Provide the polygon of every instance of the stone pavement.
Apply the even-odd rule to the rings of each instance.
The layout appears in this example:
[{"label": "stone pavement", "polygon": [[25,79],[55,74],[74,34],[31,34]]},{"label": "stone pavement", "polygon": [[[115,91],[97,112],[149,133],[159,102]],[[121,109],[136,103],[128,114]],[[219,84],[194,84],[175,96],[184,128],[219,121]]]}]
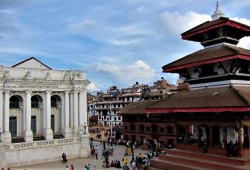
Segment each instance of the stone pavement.
[{"label": "stone pavement", "polygon": [[[102,163],[104,160],[105,159],[101,157],[101,155],[103,147],[100,143],[99,141],[94,141],[94,145],[97,145],[99,149],[98,158],[96,161],[96,167],[95,169],[93,165],[94,163],[94,158],[90,157],[89,158],[85,158],[69,159],[67,164],[69,168],[68,169],[70,170],[70,166],[71,164],[74,165],[75,170],[84,170],[84,166],[88,164],[89,162],[92,166],[92,170],[107,169],[101,167]],[[52,170],[59,170],[66,169],[66,164],[64,164],[60,161],[55,161],[57,162],[51,162],[26,166],[15,168],[10,168],[10,170],[37,170],[41,169]],[[111,156],[109,156],[109,160],[110,162],[113,160],[120,160],[122,166],[122,159],[124,155],[126,148],[126,146],[120,145],[114,145],[112,146],[114,149],[114,154]],[[138,156],[140,152],[143,155],[149,151],[143,150],[141,148],[137,148],[134,150],[135,156]],[[132,158],[132,156],[127,156],[128,158],[128,162],[130,162]],[[106,168],[112,170],[117,169],[118,168]],[[106,148],[111,148],[111,146],[108,146],[106,143]]]}]

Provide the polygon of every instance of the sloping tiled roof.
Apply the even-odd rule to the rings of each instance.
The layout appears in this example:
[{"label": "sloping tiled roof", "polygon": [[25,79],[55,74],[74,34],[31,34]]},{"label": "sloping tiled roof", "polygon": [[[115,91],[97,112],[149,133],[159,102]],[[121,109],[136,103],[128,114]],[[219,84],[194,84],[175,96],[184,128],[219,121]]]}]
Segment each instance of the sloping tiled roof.
[{"label": "sloping tiled roof", "polygon": [[242,86],[233,86],[229,87],[225,87],[209,88],[196,90],[186,91],[180,92],[168,97],[163,100],[156,103],[147,107],[147,112],[150,112],[150,110],[165,109],[184,109],[207,108],[231,108],[238,107],[242,108],[247,107],[249,108],[250,104],[250,87]]},{"label": "sloping tiled roof", "polygon": [[203,23],[181,34],[181,35],[183,39],[187,39],[193,34],[198,34],[200,32],[204,32],[215,27],[220,27],[222,24],[237,28],[249,32],[245,34],[247,35],[246,36],[250,34],[250,27],[246,25],[239,22],[234,21],[229,19],[230,18],[224,17],[222,17],[216,20],[210,21],[208,21]]},{"label": "sloping tiled roof", "polygon": [[250,50],[247,50],[236,46],[223,44],[223,45],[216,46],[208,48],[203,49],[195,52],[184,57],[169,64],[163,66],[162,68],[164,72],[174,72],[180,69],[190,67],[190,63],[193,66],[198,66],[207,63],[212,63],[220,61],[226,60],[230,59],[227,57],[241,58],[241,55],[245,57],[244,59],[250,60]]},{"label": "sloping tiled roof", "polygon": [[143,101],[131,103],[125,107],[120,110],[117,114],[122,115],[128,114],[145,115],[145,108],[150,105],[157,102],[158,101],[146,100],[144,101]]}]

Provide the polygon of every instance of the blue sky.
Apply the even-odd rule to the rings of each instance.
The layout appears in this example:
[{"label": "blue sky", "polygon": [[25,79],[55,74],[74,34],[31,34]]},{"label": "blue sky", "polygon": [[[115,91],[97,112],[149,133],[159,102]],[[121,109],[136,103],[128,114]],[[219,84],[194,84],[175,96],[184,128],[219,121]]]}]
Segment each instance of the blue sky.
[{"label": "blue sky", "polygon": [[[54,69],[70,70],[70,69],[87,71],[87,79],[91,81],[89,88],[91,92],[98,90],[104,91],[109,87],[115,85],[119,88],[123,88],[131,86],[136,82],[152,85],[154,81],[159,80],[162,76],[170,83],[175,84],[178,76],[179,75],[162,73],[161,67],[166,64],[182,57],[190,53],[203,48],[199,43],[182,40],[180,34],[197,25],[208,20],[211,20],[211,16],[215,10],[216,0],[130,0],[0,0],[0,64],[6,66],[11,66],[30,57],[34,57],[50,67]],[[220,7],[227,17],[246,24],[250,25],[250,1],[242,0],[219,0]],[[239,44],[239,46],[250,49],[250,38],[243,38]]]}]

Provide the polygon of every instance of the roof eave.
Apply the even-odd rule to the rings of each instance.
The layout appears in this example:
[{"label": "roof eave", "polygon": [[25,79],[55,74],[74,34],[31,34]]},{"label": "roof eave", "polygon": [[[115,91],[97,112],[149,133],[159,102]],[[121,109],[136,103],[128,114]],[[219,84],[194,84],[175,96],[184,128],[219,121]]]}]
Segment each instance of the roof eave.
[{"label": "roof eave", "polygon": [[154,113],[187,113],[196,113],[214,112],[248,112],[250,111],[250,107],[249,106],[247,107],[215,107],[197,108],[148,108],[144,111],[147,113],[153,114]]},{"label": "roof eave", "polygon": [[192,63],[188,63],[183,65],[180,65],[172,67],[167,67],[171,64],[166,65],[162,67],[164,73],[165,72],[178,73],[178,69],[179,70],[192,67],[201,65],[213,63],[229,60],[233,59],[238,58],[246,60],[250,60],[250,56],[244,55],[233,55],[231,56],[225,56],[220,58],[214,59],[205,60]]},{"label": "roof eave", "polygon": [[211,26],[196,30],[197,31],[191,31],[194,30],[202,25],[206,24],[207,23],[209,22],[205,22],[205,23],[193,28],[194,29],[192,29],[181,34],[182,38],[182,39],[186,40],[190,40],[191,37],[198,34],[206,32],[209,30],[220,27],[225,26],[229,26],[237,28],[241,30],[249,32],[250,35],[250,27],[246,25],[239,23],[235,21],[230,20],[226,20],[214,25],[211,25]]}]

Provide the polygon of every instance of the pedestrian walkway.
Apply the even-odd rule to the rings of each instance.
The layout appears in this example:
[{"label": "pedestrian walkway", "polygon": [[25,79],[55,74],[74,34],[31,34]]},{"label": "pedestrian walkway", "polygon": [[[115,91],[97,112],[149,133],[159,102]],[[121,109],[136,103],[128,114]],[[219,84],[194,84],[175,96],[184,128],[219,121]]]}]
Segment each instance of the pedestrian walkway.
[{"label": "pedestrian walkway", "polygon": [[[71,163],[73,166],[74,164],[74,169],[77,170],[83,170],[86,164],[90,163],[93,170],[106,169],[106,168],[102,168],[102,164],[104,160],[101,155],[103,147],[100,142],[96,141],[94,141],[94,145],[97,145],[99,149],[98,158],[96,161],[96,168],[94,168],[94,158],[90,157],[89,158],[85,158],[69,159],[67,164],[63,164],[60,159],[60,161],[51,162],[26,166],[16,168],[12,168],[9,170],[37,170],[41,169],[52,170],[59,170],[66,169],[66,165],[67,165],[69,170],[70,170]],[[109,157],[109,162],[111,162],[113,160],[118,160],[121,162],[124,155],[125,154],[126,146],[120,145],[113,145],[112,148],[114,148],[114,154],[110,156]],[[133,155],[137,156],[140,152],[143,155],[149,151],[143,150],[140,148],[136,148],[134,151],[135,154]],[[128,158],[128,162],[130,162],[132,158],[132,156],[127,156]],[[106,148],[111,148],[111,146],[107,145],[106,144]],[[118,168],[107,168],[108,169],[113,170]]]}]

